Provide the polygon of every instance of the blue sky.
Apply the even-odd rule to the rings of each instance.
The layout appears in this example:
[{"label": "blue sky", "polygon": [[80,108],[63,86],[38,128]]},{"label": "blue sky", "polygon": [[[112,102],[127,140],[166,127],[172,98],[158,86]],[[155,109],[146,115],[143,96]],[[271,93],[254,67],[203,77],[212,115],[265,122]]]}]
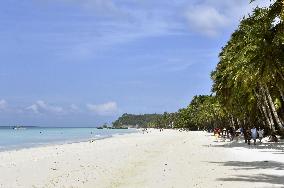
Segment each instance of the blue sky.
[{"label": "blue sky", "polygon": [[209,75],[218,62],[218,53],[236,27],[240,19],[247,14],[257,5],[264,6],[266,1],[259,0],[254,4],[249,4],[249,0],[193,0],[189,1],[181,0],[174,1],[166,0],[32,0],[10,0],[0,2],[0,84],[1,88],[0,97],[0,125],[16,125],[14,124],[45,126],[94,126],[107,122],[111,122],[124,112],[131,113],[161,113],[165,111],[172,112],[186,106],[195,94],[210,94],[211,84]]}]

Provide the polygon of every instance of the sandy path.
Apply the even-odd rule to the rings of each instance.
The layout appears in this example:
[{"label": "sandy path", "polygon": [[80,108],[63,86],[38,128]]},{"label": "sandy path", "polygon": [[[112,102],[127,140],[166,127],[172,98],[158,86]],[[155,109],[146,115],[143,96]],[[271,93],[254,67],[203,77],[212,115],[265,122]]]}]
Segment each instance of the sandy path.
[{"label": "sandy path", "polygon": [[276,150],[268,149],[249,149],[240,145],[234,145],[234,147],[222,147],[223,143],[218,143],[214,142],[214,138],[202,132],[180,132],[172,130],[167,130],[161,133],[155,130],[148,134],[141,134],[141,133],[119,136],[90,143],[89,142],[34,148],[0,153],[0,187],[6,188],[29,187],[84,187],[88,188],[105,187],[126,187],[131,188],[148,187],[152,188],[161,187],[165,188],[169,187],[186,188],[193,187],[284,187],[284,165],[283,152],[280,147]]}]

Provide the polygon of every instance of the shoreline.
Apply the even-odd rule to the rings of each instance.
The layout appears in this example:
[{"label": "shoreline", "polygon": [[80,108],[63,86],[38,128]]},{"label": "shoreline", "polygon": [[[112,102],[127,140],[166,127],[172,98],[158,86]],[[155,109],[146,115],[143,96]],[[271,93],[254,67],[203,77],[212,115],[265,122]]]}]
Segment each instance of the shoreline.
[{"label": "shoreline", "polygon": [[1,149],[0,147],[0,154],[3,152],[7,152],[18,151],[30,149],[36,148],[53,147],[65,145],[81,143],[86,143],[88,142],[102,140],[118,136],[121,136],[131,134],[135,134],[139,132],[138,130],[137,132],[123,133],[118,133],[111,135],[104,136],[102,137],[98,137],[82,139],[78,140],[62,141],[57,141],[46,143],[38,144],[40,143],[35,143],[35,145],[33,146],[20,146],[7,149]]},{"label": "shoreline", "polygon": [[120,187],[154,187],[177,187],[181,188],[192,187],[240,187],[244,186],[257,187],[283,187],[284,167],[283,151],[276,154],[274,150],[268,149],[261,150],[257,149],[250,149],[245,146],[239,145],[231,145],[226,142],[214,142],[215,138],[210,134],[203,132],[180,132],[177,130],[164,130],[162,133],[157,130],[150,130],[149,133],[143,134],[140,132],[114,136],[106,139],[96,140],[93,142],[83,142],[26,149],[14,151],[0,152],[0,187],[6,188],[29,187],[82,187],[86,188],[99,187],[113,188]]},{"label": "shoreline", "polygon": [[[119,135],[130,134],[138,132],[138,128],[136,131],[130,132],[121,133],[117,133],[106,135],[94,134],[94,136],[92,138],[91,136],[84,138],[77,138],[60,140],[48,141],[42,142],[26,143],[22,145],[11,145],[5,146],[0,147],[0,154],[1,152],[14,151],[19,151],[19,150],[35,148],[60,145],[71,144],[75,143],[88,142],[93,140],[97,140],[106,139],[115,136]],[[54,127],[50,128],[51,129]],[[82,128],[77,128],[80,129]],[[40,128],[42,128],[41,126]]]},{"label": "shoreline", "polygon": [[83,143],[88,142],[92,140],[100,140],[109,138],[113,137],[112,134],[111,136],[107,136],[102,138],[94,138],[84,139],[76,141],[74,140],[73,142],[72,140],[68,141],[56,141],[47,143],[43,143],[41,144],[37,143],[33,146],[18,146],[7,149],[1,149],[0,147],[0,153],[4,152],[15,151],[19,151],[29,149],[37,148],[57,146],[66,145],[70,144]]}]

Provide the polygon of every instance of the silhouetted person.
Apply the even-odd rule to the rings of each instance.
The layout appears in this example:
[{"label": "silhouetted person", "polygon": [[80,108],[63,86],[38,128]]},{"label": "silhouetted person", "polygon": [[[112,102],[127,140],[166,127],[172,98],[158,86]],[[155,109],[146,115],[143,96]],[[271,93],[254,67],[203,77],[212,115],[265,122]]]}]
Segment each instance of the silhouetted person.
[{"label": "silhouetted person", "polygon": [[233,127],[229,127],[230,140],[233,141],[235,136],[235,131]]},{"label": "silhouetted person", "polygon": [[248,141],[248,138],[247,129],[245,128],[244,127],[243,132],[245,143],[249,142]]},{"label": "silhouetted person", "polygon": [[248,145],[250,145],[251,137],[251,132],[248,128],[246,131],[247,137],[247,141]]},{"label": "silhouetted person", "polygon": [[278,139],[275,132],[273,132],[270,137],[269,140],[269,142],[278,142]]}]

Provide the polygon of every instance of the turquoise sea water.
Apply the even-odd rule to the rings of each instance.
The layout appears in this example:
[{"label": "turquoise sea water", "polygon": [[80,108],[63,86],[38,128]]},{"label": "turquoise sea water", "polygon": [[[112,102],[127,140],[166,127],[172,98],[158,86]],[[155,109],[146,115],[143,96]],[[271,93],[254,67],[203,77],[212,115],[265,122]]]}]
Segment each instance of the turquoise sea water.
[{"label": "turquoise sea water", "polygon": [[117,134],[124,134],[136,132],[136,129],[107,129],[85,128],[46,128],[33,127],[29,128],[15,130],[11,128],[0,128],[0,151],[7,150],[19,149],[23,148],[34,147],[43,145],[58,144],[85,141],[92,139],[100,139],[110,137]]}]

